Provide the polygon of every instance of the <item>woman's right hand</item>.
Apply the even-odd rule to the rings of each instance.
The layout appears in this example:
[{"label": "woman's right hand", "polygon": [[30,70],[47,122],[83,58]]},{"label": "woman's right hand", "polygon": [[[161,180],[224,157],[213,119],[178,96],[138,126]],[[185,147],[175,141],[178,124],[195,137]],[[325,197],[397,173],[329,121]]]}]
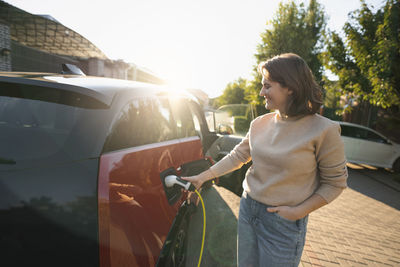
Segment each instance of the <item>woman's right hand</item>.
[{"label": "woman's right hand", "polygon": [[196,188],[197,189],[199,189],[202,185],[205,182],[213,178],[211,172],[208,170],[205,171],[197,175],[188,177],[180,177],[184,180],[188,181],[193,184]]}]

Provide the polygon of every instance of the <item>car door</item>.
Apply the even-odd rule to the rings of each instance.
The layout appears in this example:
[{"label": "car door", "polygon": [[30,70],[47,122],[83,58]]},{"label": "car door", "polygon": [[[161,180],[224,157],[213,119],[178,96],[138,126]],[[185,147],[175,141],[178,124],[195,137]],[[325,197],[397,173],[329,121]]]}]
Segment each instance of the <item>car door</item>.
[{"label": "car door", "polygon": [[391,159],[393,156],[393,145],[389,143],[386,139],[372,131],[364,128],[359,129],[360,134],[360,138],[358,141],[358,150],[357,156],[360,162],[376,166],[383,167],[391,167],[390,164]]},{"label": "car door", "polygon": [[179,191],[170,198],[165,189],[162,180],[166,172],[171,171],[178,174],[187,176],[196,174],[208,168],[211,164],[204,159],[202,144],[203,133],[201,126],[201,118],[196,117],[189,107],[189,100],[182,98],[170,99],[160,96],[155,97],[134,99],[121,112],[113,127],[105,146],[105,152],[100,159],[99,192],[99,216],[106,219],[99,224],[101,240],[106,244],[101,246],[101,262],[103,266],[165,266],[172,262],[183,261],[183,256],[170,251],[175,249],[182,253],[180,240],[175,240],[180,227],[186,227],[185,219],[188,208],[183,203],[188,197],[188,193]]},{"label": "car door", "polygon": [[345,148],[346,157],[348,158],[348,161],[364,164],[368,164],[381,167],[390,167],[390,160],[392,156],[393,150],[393,146],[385,139],[381,136],[372,131],[365,128],[360,127],[351,125],[342,125],[342,138],[344,142]]},{"label": "car door", "polygon": [[207,125],[203,114],[199,106],[192,100],[182,97],[175,97],[170,99],[175,123],[176,123],[177,133],[180,143],[179,151],[181,156],[179,163],[182,176],[189,176],[198,174],[203,171],[204,171],[210,167],[210,162],[205,160],[204,151],[208,149],[207,143],[211,141],[206,141],[213,136],[207,131]]},{"label": "car door", "polygon": [[[174,119],[178,137],[180,142],[180,147],[179,151],[181,155],[181,159],[180,164],[182,164],[199,159],[204,158],[203,150],[202,145],[202,135],[199,120],[192,112],[189,106],[189,100],[185,98],[181,97],[171,97],[170,100]],[[194,118],[196,120],[196,126]]]},{"label": "car door", "polygon": [[340,124],[341,128],[341,137],[344,144],[345,155],[348,162],[353,162],[357,159],[354,158],[357,152],[358,146],[357,141],[358,143],[358,140],[356,136],[356,132],[353,126],[346,125]]},{"label": "car door", "polygon": [[181,142],[177,135],[175,124],[167,98],[157,97],[144,97],[135,99],[126,104],[116,117],[106,142],[104,152],[100,159],[99,182],[99,208],[100,261],[102,266],[155,266],[161,250],[182,202],[181,198],[171,206],[168,202],[160,177],[160,173],[169,168],[177,169],[182,163],[181,156]]},{"label": "car door", "polygon": [[[206,152],[206,155],[211,157],[214,161],[218,161],[231,152],[234,147],[241,142],[248,130],[250,123],[256,115],[252,106],[247,104],[232,105],[227,105],[222,107],[217,110],[205,110],[205,115],[207,118],[208,127],[216,132],[216,137],[210,147]],[[252,163],[250,162],[242,166],[240,169],[225,175],[219,178],[218,185],[226,188],[241,197],[243,191],[242,184],[246,172]],[[240,132],[236,130],[241,129]]]}]

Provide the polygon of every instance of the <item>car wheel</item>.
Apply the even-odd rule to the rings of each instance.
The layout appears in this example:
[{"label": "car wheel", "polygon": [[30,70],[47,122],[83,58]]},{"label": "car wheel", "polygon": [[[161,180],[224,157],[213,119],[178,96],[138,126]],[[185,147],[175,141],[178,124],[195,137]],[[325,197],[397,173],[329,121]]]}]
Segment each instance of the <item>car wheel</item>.
[{"label": "car wheel", "polygon": [[400,173],[400,158],[398,158],[394,163],[392,168],[396,173]]}]

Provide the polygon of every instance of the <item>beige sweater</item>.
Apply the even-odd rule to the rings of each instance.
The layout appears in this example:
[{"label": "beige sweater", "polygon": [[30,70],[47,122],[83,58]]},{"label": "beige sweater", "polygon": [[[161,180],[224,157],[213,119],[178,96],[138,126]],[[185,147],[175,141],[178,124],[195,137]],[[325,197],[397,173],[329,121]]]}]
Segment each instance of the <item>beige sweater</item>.
[{"label": "beige sweater", "polygon": [[226,156],[209,169],[216,178],[239,168],[244,164],[252,160],[252,166],[248,169],[243,185],[244,190],[254,199],[265,204],[274,206],[283,205],[295,206],[301,203],[315,193],[323,197],[329,203],[341,194],[343,189],[347,187],[346,181],[348,176],[344,151],[344,146],[340,136],[340,128],[339,124],[317,114],[290,118],[282,118],[279,114],[274,112],[258,117],[252,121],[249,131],[244,139]]}]

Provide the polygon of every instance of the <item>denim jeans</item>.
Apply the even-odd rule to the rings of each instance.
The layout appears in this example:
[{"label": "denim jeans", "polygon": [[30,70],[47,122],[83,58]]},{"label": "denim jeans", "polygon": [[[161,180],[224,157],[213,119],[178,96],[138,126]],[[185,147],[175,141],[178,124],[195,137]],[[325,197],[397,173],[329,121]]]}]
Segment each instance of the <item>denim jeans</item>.
[{"label": "denim jeans", "polygon": [[261,203],[253,199],[245,192],[244,192],[240,201],[240,207],[238,225],[238,267],[268,267],[283,266],[287,267],[299,265],[305,241],[308,216],[296,221],[292,221],[284,218],[276,213],[271,213],[266,210],[269,206]]}]

